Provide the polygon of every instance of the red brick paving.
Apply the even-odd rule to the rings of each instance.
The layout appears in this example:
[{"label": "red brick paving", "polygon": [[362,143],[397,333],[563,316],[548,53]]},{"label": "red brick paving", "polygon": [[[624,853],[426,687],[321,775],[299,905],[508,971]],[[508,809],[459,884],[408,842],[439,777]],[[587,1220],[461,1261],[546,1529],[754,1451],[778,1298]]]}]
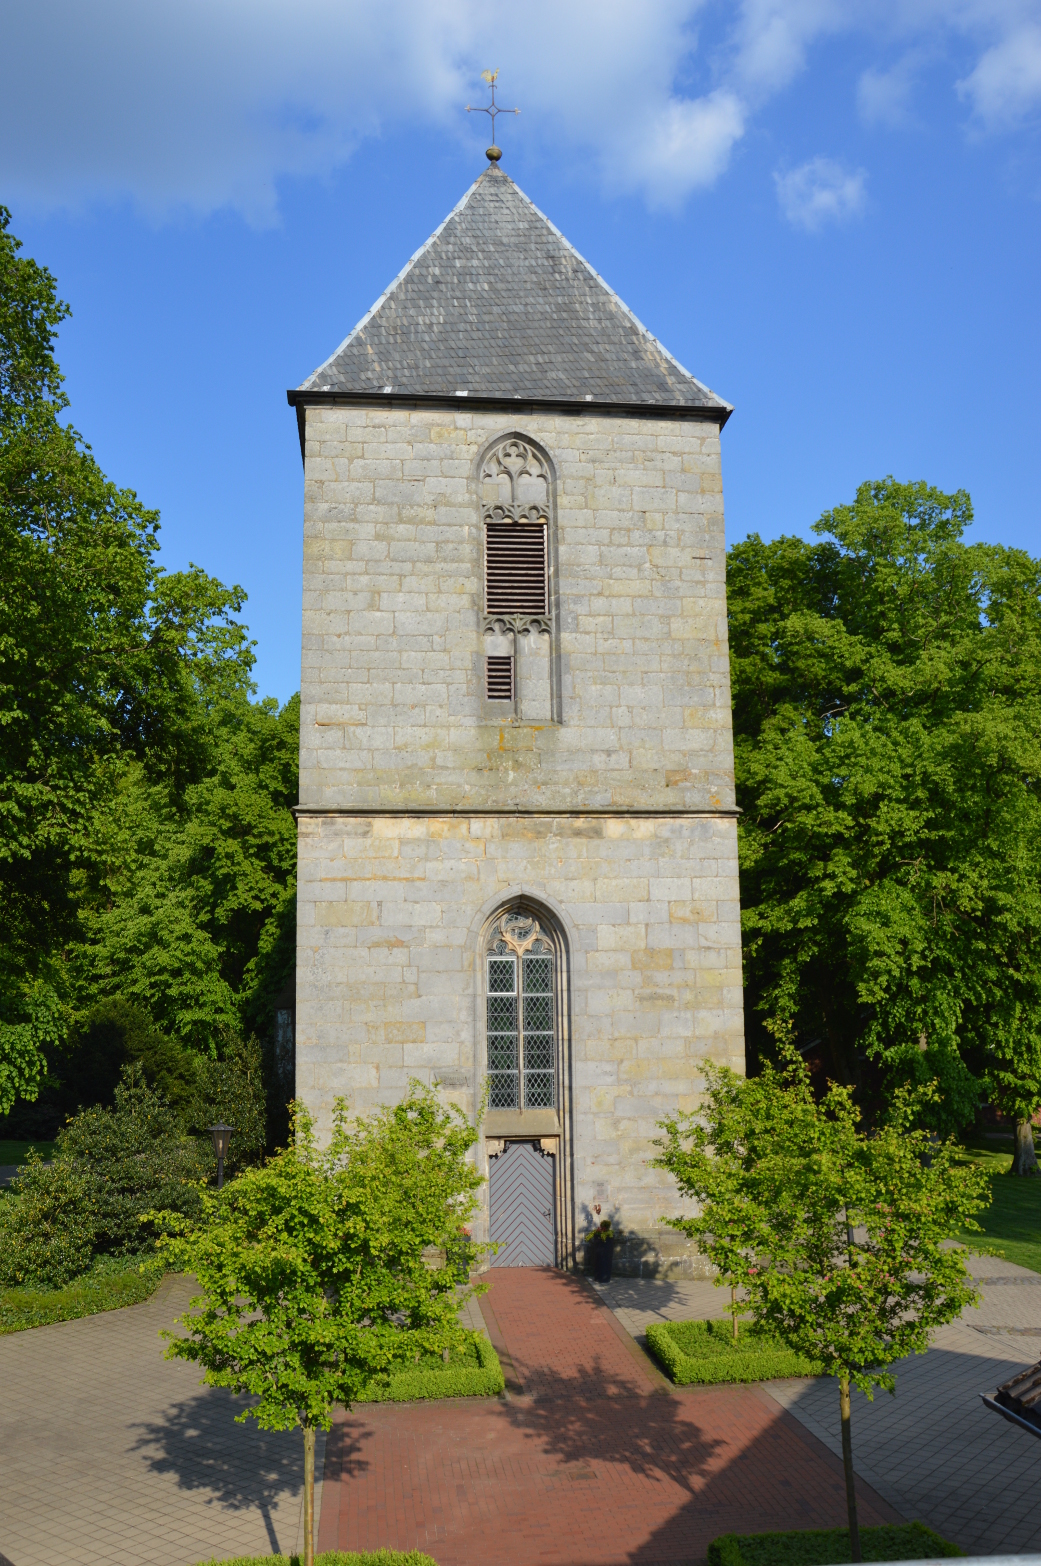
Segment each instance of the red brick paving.
[{"label": "red brick paving", "polygon": [[[845,1503],[841,1464],[759,1387],[729,1387],[663,1392],[615,1331],[588,1284],[549,1269],[497,1269],[490,1294],[491,1305],[526,1395],[503,1400],[455,1400],[433,1403],[370,1405],[337,1418],[327,1446],[319,1542],[322,1550],[421,1549],[443,1566],[638,1566],[703,1560],[709,1541],[722,1532],[845,1525]],[[858,1486],[863,1525],[897,1520],[897,1514],[865,1486]]]}]

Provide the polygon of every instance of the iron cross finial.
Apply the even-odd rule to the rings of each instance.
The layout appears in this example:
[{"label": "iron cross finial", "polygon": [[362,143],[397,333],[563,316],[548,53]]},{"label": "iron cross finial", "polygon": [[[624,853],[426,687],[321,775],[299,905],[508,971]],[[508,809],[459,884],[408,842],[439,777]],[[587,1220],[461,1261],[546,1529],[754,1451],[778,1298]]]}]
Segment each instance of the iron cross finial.
[{"label": "iron cross finial", "polygon": [[519,108],[503,109],[496,104],[496,82],[499,72],[497,68],[495,71],[484,70],[481,74],[483,79],[488,83],[491,93],[491,104],[487,106],[466,106],[467,112],[484,112],[490,115],[492,126],[492,144],[486,151],[486,156],[493,165],[498,162],[501,157],[501,150],[495,143],[495,119],[498,114],[505,113],[520,114]]}]

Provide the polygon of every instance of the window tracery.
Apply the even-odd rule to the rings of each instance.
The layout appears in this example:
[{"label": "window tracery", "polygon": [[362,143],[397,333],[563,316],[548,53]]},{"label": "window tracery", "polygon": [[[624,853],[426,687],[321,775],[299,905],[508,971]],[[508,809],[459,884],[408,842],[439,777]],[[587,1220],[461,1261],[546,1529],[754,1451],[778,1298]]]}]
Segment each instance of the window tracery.
[{"label": "window tracery", "polygon": [[543,1109],[556,1108],[556,1014],[554,980],[554,950],[535,917],[524,910],[514,909],[500,916],[493,925],[486,951],[487,993],[487,1061],[491,1109]]},{"label": "window tracery", "polygon": [[[552,662],[553,619],[551,594],[553,501],[552,473],[547,459],[534,444],[519,436],[508,436],[493,445],[481,464],[480,479],[484,581],[483,626],[485,641],[484,699],[509,704],[516,716],[535,721],[554,720]],[[508,679],[503,660],[511,660]]]}]

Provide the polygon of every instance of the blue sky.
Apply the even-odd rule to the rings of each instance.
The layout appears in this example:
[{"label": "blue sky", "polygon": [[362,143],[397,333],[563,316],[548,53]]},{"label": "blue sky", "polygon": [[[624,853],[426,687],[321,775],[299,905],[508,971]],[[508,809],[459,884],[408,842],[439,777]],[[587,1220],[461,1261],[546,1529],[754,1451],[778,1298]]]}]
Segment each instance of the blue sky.
[{"label": "blue sky", "polygon": [[260,692],[285,699],[298,687],[302,479],[295,424],[284,393],[326,358],[483,168],[487,121],[463,108],[486,100],[481,68],[501,67],[500,100],[523,112],[499,123],[505,168],[687,368],[737,407],[723,437],[728,539],[807,530],[823,509],[850,499],[858,482],[890,473],[972,493],[976,536],[1041,552],[1038,500],[1039,232],[1041,228],[1041,0],[731,0],[496,4],[494,0],[386,0],[378,7],[341,0],[154,0],[36,0],[7,19],[0,71],[0,195],[28,252],[53,270],[74,312],[58,343],[75,421],[110,476],[162,511],[163,563],[175,570],[191,560],[247,589]]}]

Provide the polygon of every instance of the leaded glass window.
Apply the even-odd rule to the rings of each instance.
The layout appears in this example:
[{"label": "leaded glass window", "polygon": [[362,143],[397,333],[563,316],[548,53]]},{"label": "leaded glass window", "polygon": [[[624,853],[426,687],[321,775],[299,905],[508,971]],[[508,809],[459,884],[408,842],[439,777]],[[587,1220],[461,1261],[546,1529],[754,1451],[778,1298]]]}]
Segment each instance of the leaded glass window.
[{"label": "leaded glass window", "polygon": [[487,1059],[491,1109],[554,1108],[556,1101],[554,969],[553,949],[540,933],[537,921],[520,911],[498,919],[487,955]]}]

